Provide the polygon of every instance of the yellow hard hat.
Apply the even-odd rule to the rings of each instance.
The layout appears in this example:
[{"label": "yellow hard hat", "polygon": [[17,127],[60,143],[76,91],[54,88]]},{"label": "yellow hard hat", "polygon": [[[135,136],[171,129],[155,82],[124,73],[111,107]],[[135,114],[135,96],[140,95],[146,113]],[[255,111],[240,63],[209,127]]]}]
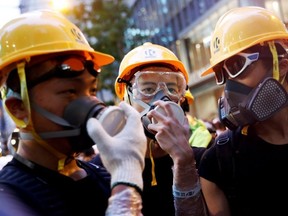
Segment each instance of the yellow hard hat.
[{"label": "yellow hard hat", "polygon": [[115,91],[119,99],[123,100],[124,95],[125,91],[125,83],[119,83],[118,80],[119,78],[129,80],[133,74],[131,74],[131,70],[137,67],[153,63],[164,63],[172,65],[177,68],[181,72],[182,72],[188,84],[188,74],[183,64],[176,56],[172,51],[162,46],[150,43],[151,42],[147,42],[142,45],[135,48],[125,55],[120,65],[119,72],[118,76],[115,83]]},{"label": "yellow hard hat", "polygon": [[28,60],[34,56],[53,53],[74,51],[83,53],[86,57],[91,59],[98,67],[114,62],[114,57],[100,52],[96,52],[88,43],[80,29],[58,12],[47,10],[40,10],[36,11],[25,13],[14,19],[13,19],[1,28],[0,33],[0,72],[0,85],[3,83],[5,78],[12,68],[10,67],[16,67],[16,63],[22,60]]},{"label": "yellow hard hat", "polygon": [[211,55],[210,62],[211,66],[205,71],[200,76],[204,76],[214,72],[213,67],[219,63],[244,50],[250,47],[263,42],[272,40],[283,39],[288,39],[288,33],[286,28],[284,24],[279,17],[278,17],[270,11],[264,8],[253,6],[248,6],[246,7],[241,7],[232,9],[225,13],[218,21],[211,39],[210,45],[210,49]]}]

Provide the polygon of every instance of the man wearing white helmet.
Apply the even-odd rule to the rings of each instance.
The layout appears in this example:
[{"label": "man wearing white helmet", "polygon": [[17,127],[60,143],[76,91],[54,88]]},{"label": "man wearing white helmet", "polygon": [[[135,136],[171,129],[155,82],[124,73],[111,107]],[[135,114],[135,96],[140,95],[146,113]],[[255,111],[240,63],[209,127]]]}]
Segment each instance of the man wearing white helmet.
[{"label": "man wearing white helmet", "polygon": [[[142,45],[135,48],[126,54],[121,62],[118,77],[115,83],[115,90],[119,99],[125,101],[130,104],[139,111],[148,141],[147,142],[148,149],[146,153],[145,166],[143,174],[144,185],[143,196],[143,215],[163,215],[167,216],[182,215],[204,215],[205,211],[200,188],[196,165],[196,157],[189,143],[190,134],[188,120],[181,106],[185,100],[192,102],[193,98],[187,87],[188,79],[188,74],[182,62],[178,59],[174,53],[165,47],[147,42]],[[203,147],[201,151],[206,150]]]},{"label": "man wearing white helmet", "polygon": [[200,163],[199,172],[203,192],[210,216],[277,215],[288,215],[286,195],[288,194],[288,177],[286,171],[288,167],[288,93],[288,32],[283,22],[269,10],[259,7],[236,7],[225,13],[217,22],[210,44],[211,56],[211,67],[202,74],[203,76],[211,73],[215,74],[216,82],[219,86],[225,83],[224,96],[219,99],[219,119],[228,129],[217,137],[214,146],[206,151]]},{"label": "man wearing white helmet", "polygon": [[[115,106],[108,107],[96,98],[97,78],[101,67],[113,62],[114,58],[109,55],[93,50],[86,40],[82,32],[71,22],[58,12],[42,10],[23,14],[4,25],[0,31],[0,73],[1,95],[6,110],[19,130],[19,144],[13,158],[0,172],[0,216],[6,216],[27,215],[31,216],[82,215],[141,215],[141,192],[143,187],[142,172],[144,168],[144,157],[146,150],[146,139],[139,113],[125,103]],[[107,171],[102,167],[76,159],[79,152],[96,144]]]}]

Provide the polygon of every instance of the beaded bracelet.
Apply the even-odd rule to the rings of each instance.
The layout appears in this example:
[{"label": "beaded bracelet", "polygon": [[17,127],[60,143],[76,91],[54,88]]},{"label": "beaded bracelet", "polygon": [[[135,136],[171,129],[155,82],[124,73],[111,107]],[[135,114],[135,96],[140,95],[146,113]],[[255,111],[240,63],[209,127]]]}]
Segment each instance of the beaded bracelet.
[{"label": "beaded bracelet", "polygon": [[137,192],[141,195],[142,195],[142,191],[140,187],[137,185],[132,183],[126,182],[119,182],[121,181],[113,183],[112,188],[111,186],[112,190],[115,186],[119,185],[123,185],[135,188]]},{"label": "beaded bracelet", "polygon": [[197,181],[196,186],[191,190],[187,191],[183,191],[177,190],[175,186],[174,185],[172,186],[173,196],[176,198],[190,198],[196,196],[201,190],[201,186],[199,182],[200,181]]}]

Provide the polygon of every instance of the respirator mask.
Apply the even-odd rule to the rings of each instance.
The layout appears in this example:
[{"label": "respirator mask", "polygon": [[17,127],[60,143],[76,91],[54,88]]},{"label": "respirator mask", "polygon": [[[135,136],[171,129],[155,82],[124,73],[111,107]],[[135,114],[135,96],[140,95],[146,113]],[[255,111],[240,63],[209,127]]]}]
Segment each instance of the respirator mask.
[{"label": "respirator mask", "polygon": [[54,138],[69,137],[71,143],[72,149],[76,152],[83,150],[92,146],[98,143],[94,143],[92,139],[88,135],[86,127],[87,122],[90,118],[94,118],[98,119],[101,124],[106,131],[110,136],[114,136],[121,131],[126,123],[126,119],[124,111],[120,107],[116,106],[106,106],[103,102],[99,100],[95,97],[81,97],[68,104],[64,111],[63,118],[55,115],[40,107],[35,104],[32,104],[33,108],[48,119],[58,124],[63,126],[66,130],[49,132],[39,133],[39,136],[44,139]]},{"label": "respirator mask", "polygon": [[226,80],[225,93],[225,97],[221,97],[218,102],[219,113],[219,117],[222,123],[230,129],[233,130],[240,126],[251,125],[257,122],[260,122],[265,120],[272,116],[287,105],[288,95],[286,91],[282,85],[276,80],[271,77],[266,78],[254,88],[251,88],[245,85],[230,79]]},{"label": "respirator mask", "polygon": [[155,140],[155,136],[156,132],[148,129],[148,124],[157,124],[157,121],[153,118],[151,119],[146,116],[148,112],[154,109],[160,113],[165,114],[164,110],[158,106],[153,105],[154,102],[161,100],[167,102],[170,106],[173,112],[173,116],[178,119],[178,120],[182,125],[185,120],[185,114],[182,108],[177,103],[180,99],[185,93],[186,86],[186,82],[184,77],[181,72],[166,72],[143,71],[135,73],[135,81],[132,86],[132,90],[129,94],[134,102],[142,106],[144,109],[141,113],[141,119],[144,129],[146,136],[150,138]]},{"label": "respirator mask", "polygon": [[106,106],[103,102],[99,101],[96,97],[82,97],[71,102],[66,108],[64,112],[63,118],[67,120],[71,125],[76,126],[76,128],[80,128],[81,132],[79,136],[72,138],[72,142],[77,143],[82,143],[85,145],[91,146],[95,144],[89,136],[87,132],[86,126],[87,122],[90,118],[94,118],[98,119],[102,126],[110,136],[114,136],[120,132],[123,128],[126,122],[125,114],[121,108],[117,106]]}]

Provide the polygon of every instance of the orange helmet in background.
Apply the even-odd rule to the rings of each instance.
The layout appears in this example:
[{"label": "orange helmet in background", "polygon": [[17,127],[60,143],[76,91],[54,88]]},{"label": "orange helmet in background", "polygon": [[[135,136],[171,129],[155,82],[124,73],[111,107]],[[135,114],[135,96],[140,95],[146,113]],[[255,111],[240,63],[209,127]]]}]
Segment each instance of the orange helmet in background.
[{"label": "orange helmet in background", "polygon": [[125,92],[126,84],[118,82],[119,77],[121,79],[130,80],[132,76],[131,70],[137,67],[153,63],[162,63],[169,64],[173,66],[179,70],[184,76],[187,84],[188,82],[188,74],[183,64],[172,51],[162,46],[150,43],[151,42],[147,42],[142,45],[135,48],[126,54],[121,62],[118,76],[115,82],[115,91],[119,99],[123,100]]},{"label": "orange helmet in background", "polygon": [[210,61],[211,66],[200,75],[204,76],[214,72],[213,67],[225,60],[242,51],[257,44],[260,44],[267,41],[282,39],[288,39],[288,33],[283,21],[272,12],[264,8],[253,6],[234,8],[225,13],[218,21],[211,38],[210,49],[211,56]]}]

